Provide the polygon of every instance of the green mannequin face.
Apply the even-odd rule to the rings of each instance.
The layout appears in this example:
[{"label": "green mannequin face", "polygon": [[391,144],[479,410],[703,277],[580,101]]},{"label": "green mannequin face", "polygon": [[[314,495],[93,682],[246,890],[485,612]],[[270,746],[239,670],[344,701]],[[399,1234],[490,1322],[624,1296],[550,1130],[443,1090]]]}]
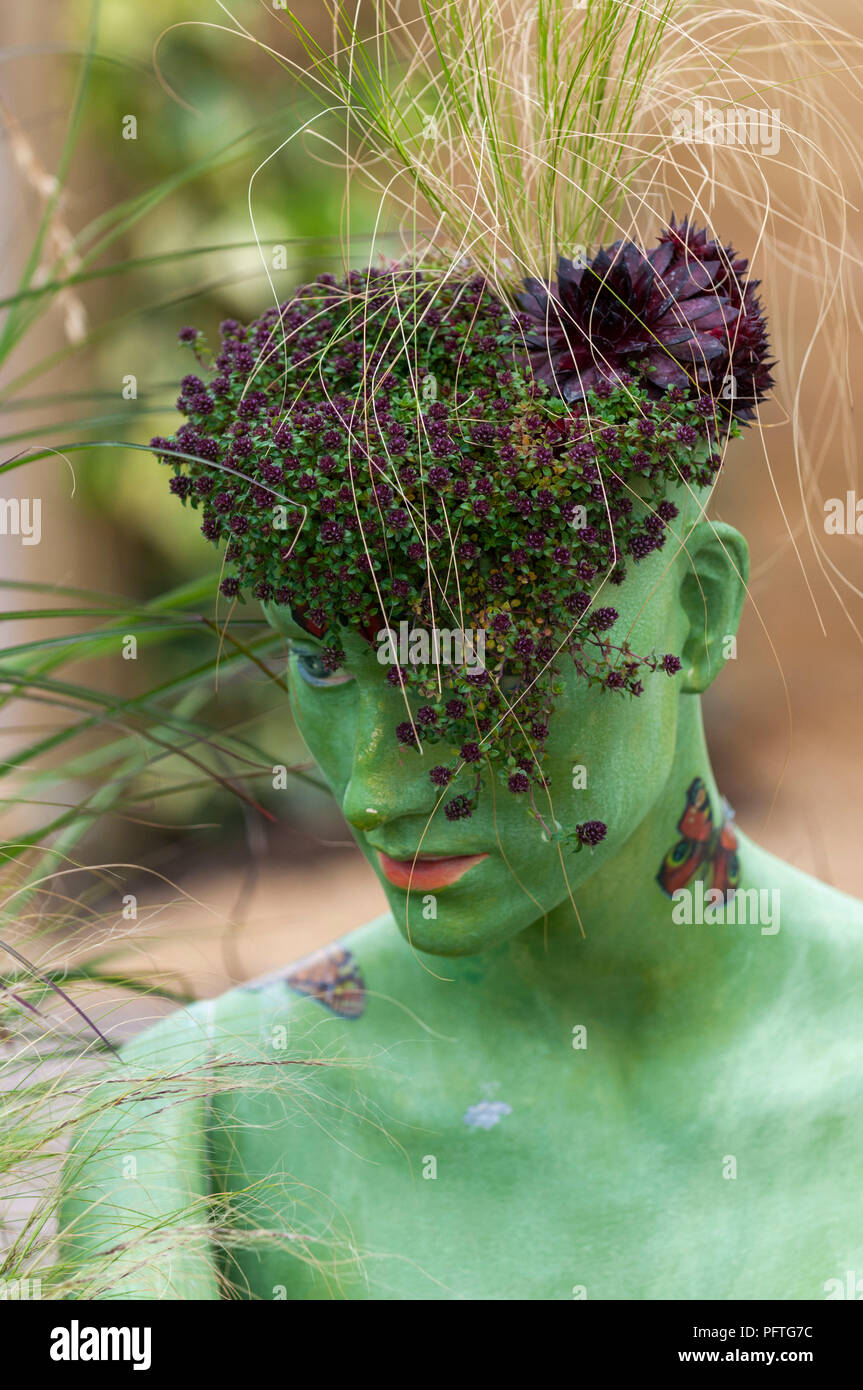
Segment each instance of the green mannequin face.
[{"label": "green mannequin face", "polygon": [[[429,781],[429,767],[454,758],[446,743],[425,745],[423,753],[397,743],[394,726],[407,717],[403,694],[386,683],[374,649],[350,630],[339,635],[347,657],[345,669],[318,685],[321,670],[314,659],[321,645],[291,621],[287,609],[265,609],[268,619],[292,642],[289,681],[296,722],[386,893],[394,919],[409,942],[421,951],[447,956],[479,952],[512,936],[571,898],[577,902],[579,887],[617,853],[662,793],[674,762],[680,694],[704,689],[719,667],[722,636],[735,631],[744,586],[746,546],[736,532],[704,523],[689,534],[685,550],[671,534],[665,548],[632,567],[622,587],[604,590],[599,603],[613,602],[621,616],[614,632],[628,637],[635,653],[672,652],[682,657],[683,669],[672,678],[661,672],[647,676],[639,699],[587,686],[563,661],[564,692],[556,701],[547,748],[548,794],[538,794],[537,805],[547,825],[555,819],[567,828],[594,818],[608,823],[608,837],[600,846],[575,852],[544,840],[540,825],[529,815],[527,795],[514,795],[489,775],[484,776],[479,802],[470,819],[452,822],[443,815],[443,802],[468,786],[469,768],[457,775],[443,793]],[[415,857],[486,856],[456,869],[457,879],[439,887],[434,867],[411,862]],[[400,876],[411,881],[398,886],[388,859],[409,863]]]}]

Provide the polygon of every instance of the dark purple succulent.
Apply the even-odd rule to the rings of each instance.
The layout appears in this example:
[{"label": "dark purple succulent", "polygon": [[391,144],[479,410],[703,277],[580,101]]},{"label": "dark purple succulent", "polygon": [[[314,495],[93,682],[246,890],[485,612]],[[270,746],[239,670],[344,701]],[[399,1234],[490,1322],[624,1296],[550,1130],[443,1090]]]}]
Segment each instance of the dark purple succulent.
[{"label": "dark purple succulent", "polygon": [[765,318],[755,292],[759,281],[746,281],[747,262],[683,221],[678,227],[673,218],[654,249],[645,254],[633,241],[618,241],[582,265],[560,257],[556,282],[528,279],[518,301],[528,321],[526,341],[534,374],[570,402],[583,398],[588,390],[641,380],[657,398],[674,388],[711,396],[717,410],[747,421],[772,385]]}]

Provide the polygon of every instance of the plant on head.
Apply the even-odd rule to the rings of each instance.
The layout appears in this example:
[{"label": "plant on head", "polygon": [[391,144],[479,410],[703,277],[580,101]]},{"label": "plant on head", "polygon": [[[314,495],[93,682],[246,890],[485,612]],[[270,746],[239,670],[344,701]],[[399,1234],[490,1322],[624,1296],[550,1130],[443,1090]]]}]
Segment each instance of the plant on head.
[{"label": "plant on head", "polygon": [[[405,692],[406,718],[392,732],[405,745],[453,744],[474,782],[443,804],[448,819],[468,817],[480,791],[482,763],[491,764],[512,794],[525,794],[540,823],[533,792],[545,786],[544,749],[565,653],[582,679],[604,690],[639,696],[645,669],[673,675],[681,666],[674,653],[638,655],[610,634],[619,614],[594,602],[603,582],[622,583],[628,566],[660,548],[678,508],[663,496],[671,482],[707,487],[720,464],[721,450],[770,384],[764,327],[743,263],[685,227],[670,229],[649,259],[629,243],[577,270],[564,263],[557,290],[530,282],[515,314],[476,273],[398,265],[349,274],[341,284],[326,274],[244,329],[233,319],[222,324],[220,349],[211,362],[195,329],[180,331],[211,375],[184,377],[177,406],[188,419],[173,438],[150,441],[173,470],[170,490],[203,514],[203,535],[226,548],[222,593],[286,607],[323,644],[322,661],[333,672],[344,662],[338,629],[352,626],[371,642],[381,626],[407,621],[481,630],[489,647],[485,670],[426,662],[389,666],[385,679]],[[568,832],[575,848],[597,841],[605,827],[595,820]],[[438,762],[429,773],[435,787],[446,788],[453,770]],[[711,390],[717,377],[736,387],[728,402]],[[635,277],[643,303],[634,306],[630,278]],[[655,322],[648,334],[636,309]],[[604,331],[605,355],[594,345]]]},{"label": "plant on head", "polygon": [[[437,619],[486,632],[492,658],[483,672],[424,663],[390,667],[385,677],[405,694],[405,717],[392,731],[406,745],[449,744],[456,767],[437,760],[429,772],[449,819],[470,816],[488,766],[546,828],[534,794],[545,789],[544,746],[565,655],[589,684],[638,697],[644,671],[680,669],[675,653],[637,653],[611,632],[618,613],[598,593],[663,543],[678,509],[665,495],[673,484],[695,493],[713,484],[728,441],[753,419],[772,384],[765,321],[746,262],[687,217],[667,224],[649,252],[630,234],[572,260],[561,248],[620,231],[623,218],[652,213],[657,172],[671,141],[658,127],[672,76],[695,49],[680,27],[681,5],[628,6],[592,0],[579,12],[555,0],[529,5],[429,5],[408,22],[398,5],[372,5],[373,37],[336,5],[332,54],[314,42],[291,10],[285,19],[311,60],[297,75],[344,114],[351,170],[374,181],[416,228],[423,215],[435,220],[429,238],[412,237],[402,260],[336,279],[325,274],[245,327],[229,320],[212,360],[194,328],[182,332],[211,375],[184,377],[178,407],[189,419],[173,437],[150,441],[161,459],[173,464],[172,491],[203,514],[202,532],[226,550],[221,592],[287,608],[323,644],[322,661],[332,671],[340,665],[339,627],[355,627],[367,637],[404,619],[434,626]],[[564,832],[576,850],[606,832],[596,821]]]}]

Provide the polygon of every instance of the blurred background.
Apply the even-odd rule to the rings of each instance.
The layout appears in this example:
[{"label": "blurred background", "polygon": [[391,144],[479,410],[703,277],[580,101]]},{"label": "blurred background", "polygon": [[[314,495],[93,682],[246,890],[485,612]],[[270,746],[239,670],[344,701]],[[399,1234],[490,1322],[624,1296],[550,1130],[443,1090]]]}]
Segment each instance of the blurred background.
[{"label": "blurred background", "polygon": [[[89,439],[139,444],[174,431],[176,383],[191,366],[175,342],[178,328],[193,323],[213,340],[222,317],[251,318],[273,301],[249,220],[249,183],[254,173],[254,219],[264,248],[285,247],[282,269],[267,261],[280,298],[322,270],[340,270],[344,170],[319,161],[324,149],[305,137],[276,150],[312,111],[290,76],[263,48],[225,31],[222,11],[205,0],[104,0],[64,196],[53,211],[43,256],[48,264],[86,224],[88,244],[100,276],[71,287],[22,337],[5,368],[5,454]],[[103,924],[124,893],[137,898],[137,921],[126,945],[129,963],[190,993],[210,994],[297,957],[386,910],[382,892],[327,794],[316,786],[285,697],[264,668],[249,661],[213,689],[210,711],[221,726],[253,734],[278,763],[304,769],[278,792],[259,768],[252,806],[231,779],[189,778],[188,790],[159,795],[181,780],[168,759],[146,781],[135,810],[104,816],[78,859],[120,866],[98,908]],[[789,410],[794,384],[786,382],[768,417],[771,469],[753,432],[734,446],[713,511],[748,536],[753,578],[736,654],[706,701],[709,739],[720,784],[744,830],[780,856],[849,893],[862,896],[860,691],[863,677],[858,598],[845,587],[850,617],[831,591],[806,536],[805,515],[823,533],[823,499],[846,495],[851,460],[830,458],[817,482],[820,498],[805,500],[795,476]],[[30,547],[2,535],[3,579],[133,597],[142,602],[213,571],[214,555],[150,454],[119,445],[48,456],[4,478],[3,496],[42,497],[42,544]],[[94,10],[85,3],[48,0],[33,8],[1,0],[4,42],[0,142],[0,294],[11,294],[28,257],[62,149]],[[190,631],[180,650],[149,641],[140,627],[136,662],[122,660],[120,641],[101,658],[104,689],[126,696],[137,681],[150,690],[213,652],[213,631]],[[0,712],[1,758],[8,761],[47,716],[34,704]],[[299,59],[269,5],[238,0],[231,10],[263,40]],[[378,202],[358,189],[352,207],[351,263],[367,264]],[[76,620],[51,616],[3,622],[2,646],[74,630]],[[830,537],[835,566],[863,587],[862,537]],[[793,310],[803,343],[811,330],[812,304],[786,305],[783,283],[764,282],[763,295],[774,317]],[[818,412],[845,383],[822,379],[815,370],[806,381],[799,410]],[[33,807],[19,803],[5,808],[2,838],[14,841],[32,828]],[[822,9],[858,33],[863,17],[851,3],[826,0]],[[715,216],[744,250],[746,233],[730,198]],[[328,37],[323,5],[299,5],[311,30]],[[33,592],[6,588],[4,609],[33,608]],[[376,249],[398,248],[384,227]],[[62,890],[80,907],[80,885]],[[793,203],[794,167],[783,174]],[[859,323],[848,356],[860,355]],[[52,794],[59,803],[71,794],[67,784]]]}]

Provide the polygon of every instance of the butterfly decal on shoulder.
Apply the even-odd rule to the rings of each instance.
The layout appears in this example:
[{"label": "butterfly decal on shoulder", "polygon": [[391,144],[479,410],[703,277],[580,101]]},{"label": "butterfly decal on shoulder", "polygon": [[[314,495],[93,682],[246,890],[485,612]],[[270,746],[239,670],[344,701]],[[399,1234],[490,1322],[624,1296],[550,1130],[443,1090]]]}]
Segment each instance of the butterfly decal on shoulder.
[{"label": "butterfly decal on shoulder", "polygon": [[360,967],[350,951],[338,945],[332,945],[323,948],[292,966],[283,977],[285,984],[296,993],[316,1000],[333,1013],[345,1019],[358,1019],[364,1012],[366,1001],[366,986]]},{"label": "butterfly decal on shoulder", "polygon": [[708,888],[715,888],[725,892],[738,886],[740,879],[737,836],[733,824],[733,813],[727,802],[723,802],[723,817],[719,825],[714,824],[711,805],[705,784],[700,778],[695,778],[688,788],[686,805],[677,827],[682,837],[665,856],[657,877],[658,884],[669,897],[697,877],[704,879]]}]

